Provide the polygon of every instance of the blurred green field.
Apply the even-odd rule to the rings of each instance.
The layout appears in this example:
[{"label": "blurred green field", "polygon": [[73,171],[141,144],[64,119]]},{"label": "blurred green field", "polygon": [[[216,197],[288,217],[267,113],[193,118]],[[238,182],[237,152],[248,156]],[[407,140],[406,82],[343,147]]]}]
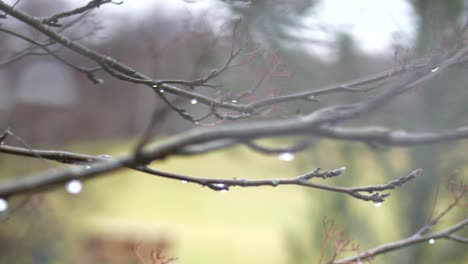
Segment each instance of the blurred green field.
[{"label": "blurred green field", "polygon": [[[110,176],[105,176],[85,183],[83,192],[78,195],[70,195],[60,188],[47,195],[47,210],[53,210],[63,239],[59,247],[64,256],[79,254],[80,244],[88,238],[98,236],[139,241],[156,240],[162,238],[168,239],[174,245],[171,254],[179,258],[179,263],[257,263],[287,263],[290,256],[287,235],[292,234],[309,249],[308,262],[316,263],[324,237],[322,226],[324,219],[335,219],[338,229],[344,229],[355,242],[366,248],[376,244],[398,239],[408,232],[403,228],[405,220],[397,212],[402,203],[398,194],[401,190],[396,190],[381,208],[375,208],[372,203],[355,200],[342,194],[332,193],[292,186],[249,188],[232,187],[228,193],[217,192],[197,185],[159,178],[128,170],[123,170]],[[293,162],[280,161],[276,156],[266,156],[254,153],[242,147],[195,157],[177,157],[152,164],[154,168],[197,176],[228,178],[281,178],[292,177],[319,167],[330,169],[347,166],[347,172],[339,179],[328,180],[330,184],[353,186],[386,183],[383,171],[385,167],[373,153],[358,145],[349,150],[346,144],[332,144],[324,141],[314,150],[298,155]],[[383,154],[389,158],[387,166],[392,167],[398,177],[410,171],[405,151],[396,149]],[[118,155],[126,150],[125,145],[113,143],[105,146],[71,146],[70,150],[89,153]],[[353,214],[353,221],[347,220],[345,212],[335,212],[337,204]],[[326,155],[322,155],[321,149],[327,149]],[[377,259],[375,263],[385,263]],[[133,254],[130,249],[126,254]],[[44,226],[38,228],[47,230]]]},{"label": "blurred green field", "polygon": [[[129,171],[121,171],[118,176],[106,177],[86,183],[85,190],[79,197],[80,201],[71,216],[68,212],[67,217],[73,226],[86,231],[116,236],[130,237],[167,236],[175,241],[177,258],[194,263],[285,263],[289,253],[286,244],[286,231],[301,235],[309,225],[321,225],[324,220],[333,217],[333,212],[327,212],[324,199],[333,199],[344,194],[336,194],[290,186],[254,188],[231,188],[228,193],[215,192],[194,184],[186,184]],[[176,157],[153,165],[155,168],[198,176],[230,178],[281,178],[291,177],[314,169],[321,164],[326,170],[343,166],[343,161],[351,159],[342,155],[338,149],[330,150],[330,146],[324,146],[328,149],[327,156],[323,156],[318,153],[305,153],[300,155],[292,162],[279,161],[276,156],[266,156],[254,153],[242,147],[223,152],[219,152],[195,157]],[[379,208],[380,214],[375,214],[377,226],[383,225],[388,229],[392,229],[391,218],[384,208]],[[373,184],[385,181],[382,175],[367,175],[363,173],[355,183]],[[346,202],[358,211],[375,210],[372,204],[345,198]],[[355,162],[364,164],[344,164],[348,166],[371,166],[370,171],[376,171],[376,166],[361,157]],[[323,242],[324,236],[319,236],[311,243],[310,248],[319,248]],[[64,200],[62,196],[58,201],[66,208],[69,199],[79,199],[67,196]],[[316,213],[312,223],[308,223],[311,206]],[[72,219],[83,219],[78,224]],[[386,207],[391,208],[393,203],[389,202]],[[311,257],[318,257],[318,251]],[[348,172],[344,177],[351,177]]]},{"label": "blurred green field", "polygon": [[[72,213],[64,216],[74,228],[108,235],[137,237],[166,236],[175,241],[177,258],[194,263],[284,263],[284,231],[291,228],[297,228],[305,219],[307,197],[303,189],[290,186],[275,188],[271,187],[257,188],[232,188],[226,193],[218,192],[193,184],[185,184],[181,182],[163,179],[127,170],[120,172],[118,176],[106,177],[86,183],[84,191],[79,197],[63,196],[62,192],[57,193],[57,206],[66,207],[70,200],[80,199]],[[194,158],[173,158],[153,165],[155,168],[198,176],[230,178],[268,178],[291,177],[298,173],[298,169],[286,162],[278,162],[277,157],[265,157],[258,155],[246,155],[245,149],[236,149],[222,154],[215,153]]]}]

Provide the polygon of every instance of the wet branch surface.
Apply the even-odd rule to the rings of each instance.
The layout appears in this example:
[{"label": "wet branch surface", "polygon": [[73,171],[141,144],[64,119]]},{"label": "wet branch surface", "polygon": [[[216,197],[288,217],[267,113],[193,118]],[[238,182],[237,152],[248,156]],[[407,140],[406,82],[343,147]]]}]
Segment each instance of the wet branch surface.
[{"label": "wet branch surface", "polygon": [[[228,71],[243,65],[238,63],[247,43],[238,40],[238,20],[233,23],[231,48],[225,62],[202,77],[191,80],[158,80],[134,69],[110,56],[104,55],[66,36],[61,32],[68,26],[61,21],[81,16],[108,4],[118,5],[123,2],[107,0],[93,0],[80,7],[41,18],[34,17],[0,0],[0,19],[16,19],[43,35],[47,41],[39,41],[19,33],[0,24],[0,33],[25,41],[30,46],[1,61],[0,66],[7,66],[27,56],[50,56],[86,76],[96,85],[102,82],[95,74],[102,71],[124,82],[145,85],[166,104],[167,108],[164,113],[171,111],[176,113],[182,118],[199,126],[161,141],[158,145],[150,146],[152,131],[163,113],[155,111],[141,140],[131,153],[115,158],[105,155],[96,156],[56,150],[35,149],[24,144],[20,147],[6,144],[6,140],[11,137],[21,141],[11,130],[5,129],[0,135],[0,153],[52,161],[73,165],[69,168],[57,169],[0,182],[0,198],[7,199],[16,195],[40,192],[74,180],[88,180],[121,169],[130,169],[154,176],[198,185],[222,192],[234,187],[251,187],[293,185],[345,194],[357,199],[379,203],[384,201],[390,191],[407,183],[421,174],[422,169],[417,169],[404,176],[399,177],[385,184],[357,187],[339,187],[314,182],[340,176],[344,178],[345,167],[324,171],[319,168],[305,174],[290,178],[254,179],[255,175],[230,179],[192,176],[165,171],[154,168],[160,160],[178,155],[195,155],[224,149],[237,145],[243,145],[254,151],[267,155],[299,152],[311,147],[311,137],[359,142],[374,146],[398,146],[407,147],[468,139],[468,130],[467,126],[439,131],[405,131],[395,128],[375,126],[345,127],[339,123],[374,113],[397,98],[433,80],[449,68],[465,66],[468,61],[468,47],[462,47],[457,51],[438,60],[428,57],[418,59],[374,75],[334,85],[316,88],[308,87],[304,91],[287,94],[279,93],[258,99],[246,100],[247,97],[255,93],[265,80],[276,74],[289,75],[287,71],[279,73],[279,63],[275,60],[254,85],[237,94],[221,92],[219,84],[212,83]],[[458,204],[465,192],[461,196],[455,196],[455,201],[412,236],[398,241],[384,244],[351,257],[333,262],[342,264],[369,260],[378,255],[434,239],[448,239],[458,243],[467,243],[467,238],[455,234],[468,224],[467,217],[447,228],[437,232],[430,232],[433,226]],[[282,118],[260,119],[279,104],[303,102],[316,103],[322,95],[352,93],[373,94],[354,103],[323,106],[309,113],[292,115]],[[306,138],[296,144],[273,148],[261,145],[255,140],[297,135]],[[169,99],[168,95],[175,96],[177,100],[188,99],[206,106],[209,110],[201,117],[196,117],[186,109]],[[91,68],[78,65],[59,56],[55,50],[57,46],[81,56],[94,64]],[[218,92],[203,94],[199,88],[208,88]],[[247,120],[240,123],[228,121],[239,119]],[[208,118],[214,118],[216,122],[206,123]]]},{"label": "wet branch surface", "polygon": [[388,191],[400,186],[419,176],[422,170],[418,169],[406,176],[400,177],[384,185],[377,185],[362,187],[339,187],[314,183],[309,180],[316,178],[326,179],[339,176],[345,171],[345,167],[332,170],[322,170],[319,168],[311,172],[293,178],[285,179],[280,178],[255,180],[242,178],[238,179],[206,178],[192,176],[169,172],[151,168],[146,165],[142,165],[130,158],[113,159],[105,155],[97,156],[93,156],[61,151],[37,150],[14,147],[6,145],[0,145],[0,152],[14,155],[51,160],[66,164],[83,165],[80,169],[74,168],[67,171],[52,173],[42,177],[32,176],[13,180],[0,185],[0,197],[7,197],[27,192],[31,192],[41,190],[58,184],[62,184],[74,179],[86,180],[98,175],[96,171],[115,169],[123,167],[164,178],[181,181],[185,183],[195,183],[216,191],[228,191],[230,187],[250,187],[269,186],[276,187],[282,185],[295,185],[347,194],[355,198],[367,201],[382,202],[390,193],[379,193],[383,191]]}]

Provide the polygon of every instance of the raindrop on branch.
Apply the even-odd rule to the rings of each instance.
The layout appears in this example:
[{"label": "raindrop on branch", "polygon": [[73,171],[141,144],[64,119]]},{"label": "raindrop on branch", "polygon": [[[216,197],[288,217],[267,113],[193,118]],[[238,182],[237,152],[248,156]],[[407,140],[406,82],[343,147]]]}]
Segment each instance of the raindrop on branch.
[{"label": "raindrop on branch", "polygon": [[66,191],[71,194],[77,194],[81,193],[81,192],[83,188],[83,183],[79,180],[72,180],[68,182],[67,182],[65,186]]},{"label": "raindrop on branch", "polygon": [[434,244],[435,243],[435,239],[429,239],[428,242],[430,244]]},{"label": "raindrop on branch", "polygon": [[193,105],[194,105],[198,103],[197,99],[193,98],[195,99],[193,99],[189,102]]},{"label": "raindrop on branch", "polygon": [[234,98],[232,99],[231,100],[232,103],[236,103],[239,101],[235,98]]},{"label": "raindrop on branch", "polygon": [[92,168],[92,166],[90,165],[86,165],[85,168],[86,169],[88,170]]},{"label": "raindrop on branch", "polygon": [[289,161],[287,162],[294,160],[294,158],[295,158],[293,153],[289,152],[283,152],[285,153],[281,153],[278,157],[280,160],[285,161]]},{"label": "raindrop on branch", "polygon": [[382,206],[382,202],[374,202],[374,206],[377,207],[381,207]]},{"label": "raindrop on branch", "polygon": [[433,69],[432,68],[431,72],[435,72],[440,69],[438,68],[440,67],[437,67]]},{"label": "raindrop on branch", "polygon": [[228,188],[226,184],[220,183],[212,184],[218,188],[220,189],[217,191],[224,192],[222,193],[227,192],[228,192]]},{"label": "raindrop on branch", "polygon": [[164,93],[165,91],[165,90],[161,88],[159,91],[160,93]]},{"label": "raindrop on branch", "polygon": [[217,183],[213,185],[219,188],[224,188],[227,186],[225,184],[221,183]]},{"label": "raindrop on branch", "polygon": [[316,96],[311,95],[307,97],[306,100],[312,102],[320,102],[320,100],[315,97]]},{"label": "raindrop on branch", "polygon": [[332,170],[332,173],[336,175],[341,175],[346,169],[346,167],[342,167],[337,169]]},{"label": "raindrop on branch", "polygon": [[2,213],[8,210],[8,201],[6,199],[2,198],[0,198],[0,213]]},{"label": "raindrop on branch", "polygon": [[181,181],[183,184],[187,184],[189,182],[187,180],[183,180]]},{"label": "raindrop on branch", "polygon": [[101,155],[99,155],[98,158],[105,159],[111,159],[113,158],[109,155],[103,154]]}]

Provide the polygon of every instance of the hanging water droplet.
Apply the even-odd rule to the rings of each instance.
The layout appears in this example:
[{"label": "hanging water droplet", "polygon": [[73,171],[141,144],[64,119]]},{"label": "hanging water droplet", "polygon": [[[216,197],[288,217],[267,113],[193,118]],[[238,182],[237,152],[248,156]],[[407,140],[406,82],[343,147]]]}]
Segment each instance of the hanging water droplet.
[{"label": "hanging water droplet", "polygon": [[431,72],[435,72],[440,68],[438,67],[437,67],[433,69],[432,68]]},{"label": "hanging water droplet", "polygon": [[295,158],[293,153],[289,152],[283,152],[285,153],[281,153],[278,157],[279,159],[285,161],[289,161],[287,162],[294,160],[294,158]]},{"label": "hanging water droplet", "polygon": [[271,184],[274,188],[275,187],[279,185],[279,180],[272,180]]},{"label": "hanging water droplet", "polygon": [[240,186],[245,187],[247,186],[248,182],[246,179],[242,179],[241,182]]},{"label": "hanging water droplet", "polygon": [[335,169],[331,172],[334,174],[339,175],[343,173],[346,169],[346,167],[340,167],[342,168]]},{"label": "hanging water droplet", "polygon": [[311,95],[307,97],[306,100],[312,102],[319,102],[320,100],[315,97],[316,96]]},{"label": "hanging water droplet", "polygon": [[434,244],[435,243],[435,239],[429,239],[428,242],[430,244]]},{"label": "hanging water droplet", "polygon": [[194,105],[198,103],[197,98],[196,100],[195,98],[191,100],[190,103]]},{"label": "hanging water droplet", "polygon": [[8,210],[8,201],[6,199],[2,198],[0,198],[0,213],[4,212]]},{"label": "hanging water droplet", "polygon": [[160,93],[164,93],[165,91],[165,90],[161,88],[159,91]]},{"label": "hanging water droplet", "polygon": [[216,184],[213,185],[220,188],[224,188],[227,186],[225,184],[221,183],[218,183]]},{"label": "hanging water droplet", "polygon": [[187,184],[189,182],[187,180],[183,180],[181,181],[183,184]]},{"label": "hanging water droplet", "polygon": [[380,207],[382,204],[382,202],[374,202],[374,206],[376,207]]},{"label": "hanging water droplet", "polygon": [[81,192],[83,188],[83,183],[79,180],[72,180],[68,182],[67,182],[65,186],[66,191],[71,194],[77,194],[81,193]]},{"label": "hanging water droplet", "polygon": [[234,98],[232,99],[231,100],[232,103],[236,103],[239,101],[235,98]]},{"label": "hanging water droplet", "polygon": [[217,190],[221,192],[225,193],[223,192],[228,192],[228,186],[225,184],[221,183],[217,183],[212,185],[220,189]]},{"label": "hanging water droplet", "polygon": [[101,155],[99,155],[98,158],[105,159],[111,159],[113,158],[109,155],[103,154]]}]

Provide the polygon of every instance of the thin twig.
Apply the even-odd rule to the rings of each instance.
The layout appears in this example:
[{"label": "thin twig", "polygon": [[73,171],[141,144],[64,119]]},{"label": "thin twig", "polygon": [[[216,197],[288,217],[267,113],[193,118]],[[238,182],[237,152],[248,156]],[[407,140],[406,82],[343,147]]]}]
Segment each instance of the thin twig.
[{"label": "thin twig", "polygon": [[238,179],[222,179],[197,177],[163,171],[147,167],[137,156],[132,155],[129,157],[109,160],[109,157],[92,156],[59,151],[32,150],[2,145],[0,148],[0,152],[23,156],[34,157],[39,154],[42,158],[70,164],[92,164],[91,168],[80,170],[65,170],[60,173],[45,174],[41,176],[32,176],[0,184],[0,197],[6,197],[21,193],[35,191],[50,187],[54,185],[78,178],[83,179],[98,175],[102,171],[118,169],[124,167],[140,171],[149,174],[170,179],[193,183],[208,187],[216,191],[227,191],[231,186],[248,187],[290,185],[295,185],[347,194],[355,198],[366,201],[381,202],[389,195],[388,193],[380,194],[379,192],[392,189],[409,181],[419,175],[421,171],[420,169],[414,171],[407,176],[401,177],[384,185],[378,185],[362,187],[339,187],[313,183],[309,181],[313,178],[320,178],[325,179],[341,175],[345,171],[345,167],[328,171],[324,171],[317,169],[313,171],[293,178],[285,179],[264,179],[260,180]]},{"label": "thin twig", "polygon": [[54,27],[59,27],[64,26],[58,22],[60,19],[69,17],[81,14],[86,12],[92,9],[97,8],[105,4],[109,4],[110,3],[114,4],[119,5],[123,3],[123,1],[117,2],[112,1],[114,0],[90,0],[86,5],[72,10],[59,13],[53,15],[49,17],[43,18],[41,20],[42,23]]},{"label": "thin twig", "polygon": [[440,213],[436,216],[427,224],[422,227],[410,237],[397,241],[384,244],[354,256],[343,259],[333,262],[335,264],[340,264],[353,263],[359,260],[364,260],[372,258],[378,255],[393,251],[419,243],[430,241],[434,241],[441,238],[448,239],[461,243],[468,243],[468,239],[454,234],[464,228],[468,223],[468,217],[455,224],[441,231],[430,233],[429,232],[439,221],[457,206],[466,193],[465,185],[462,185],[461,193],[455,194],[454,201],[450,204]]}]

